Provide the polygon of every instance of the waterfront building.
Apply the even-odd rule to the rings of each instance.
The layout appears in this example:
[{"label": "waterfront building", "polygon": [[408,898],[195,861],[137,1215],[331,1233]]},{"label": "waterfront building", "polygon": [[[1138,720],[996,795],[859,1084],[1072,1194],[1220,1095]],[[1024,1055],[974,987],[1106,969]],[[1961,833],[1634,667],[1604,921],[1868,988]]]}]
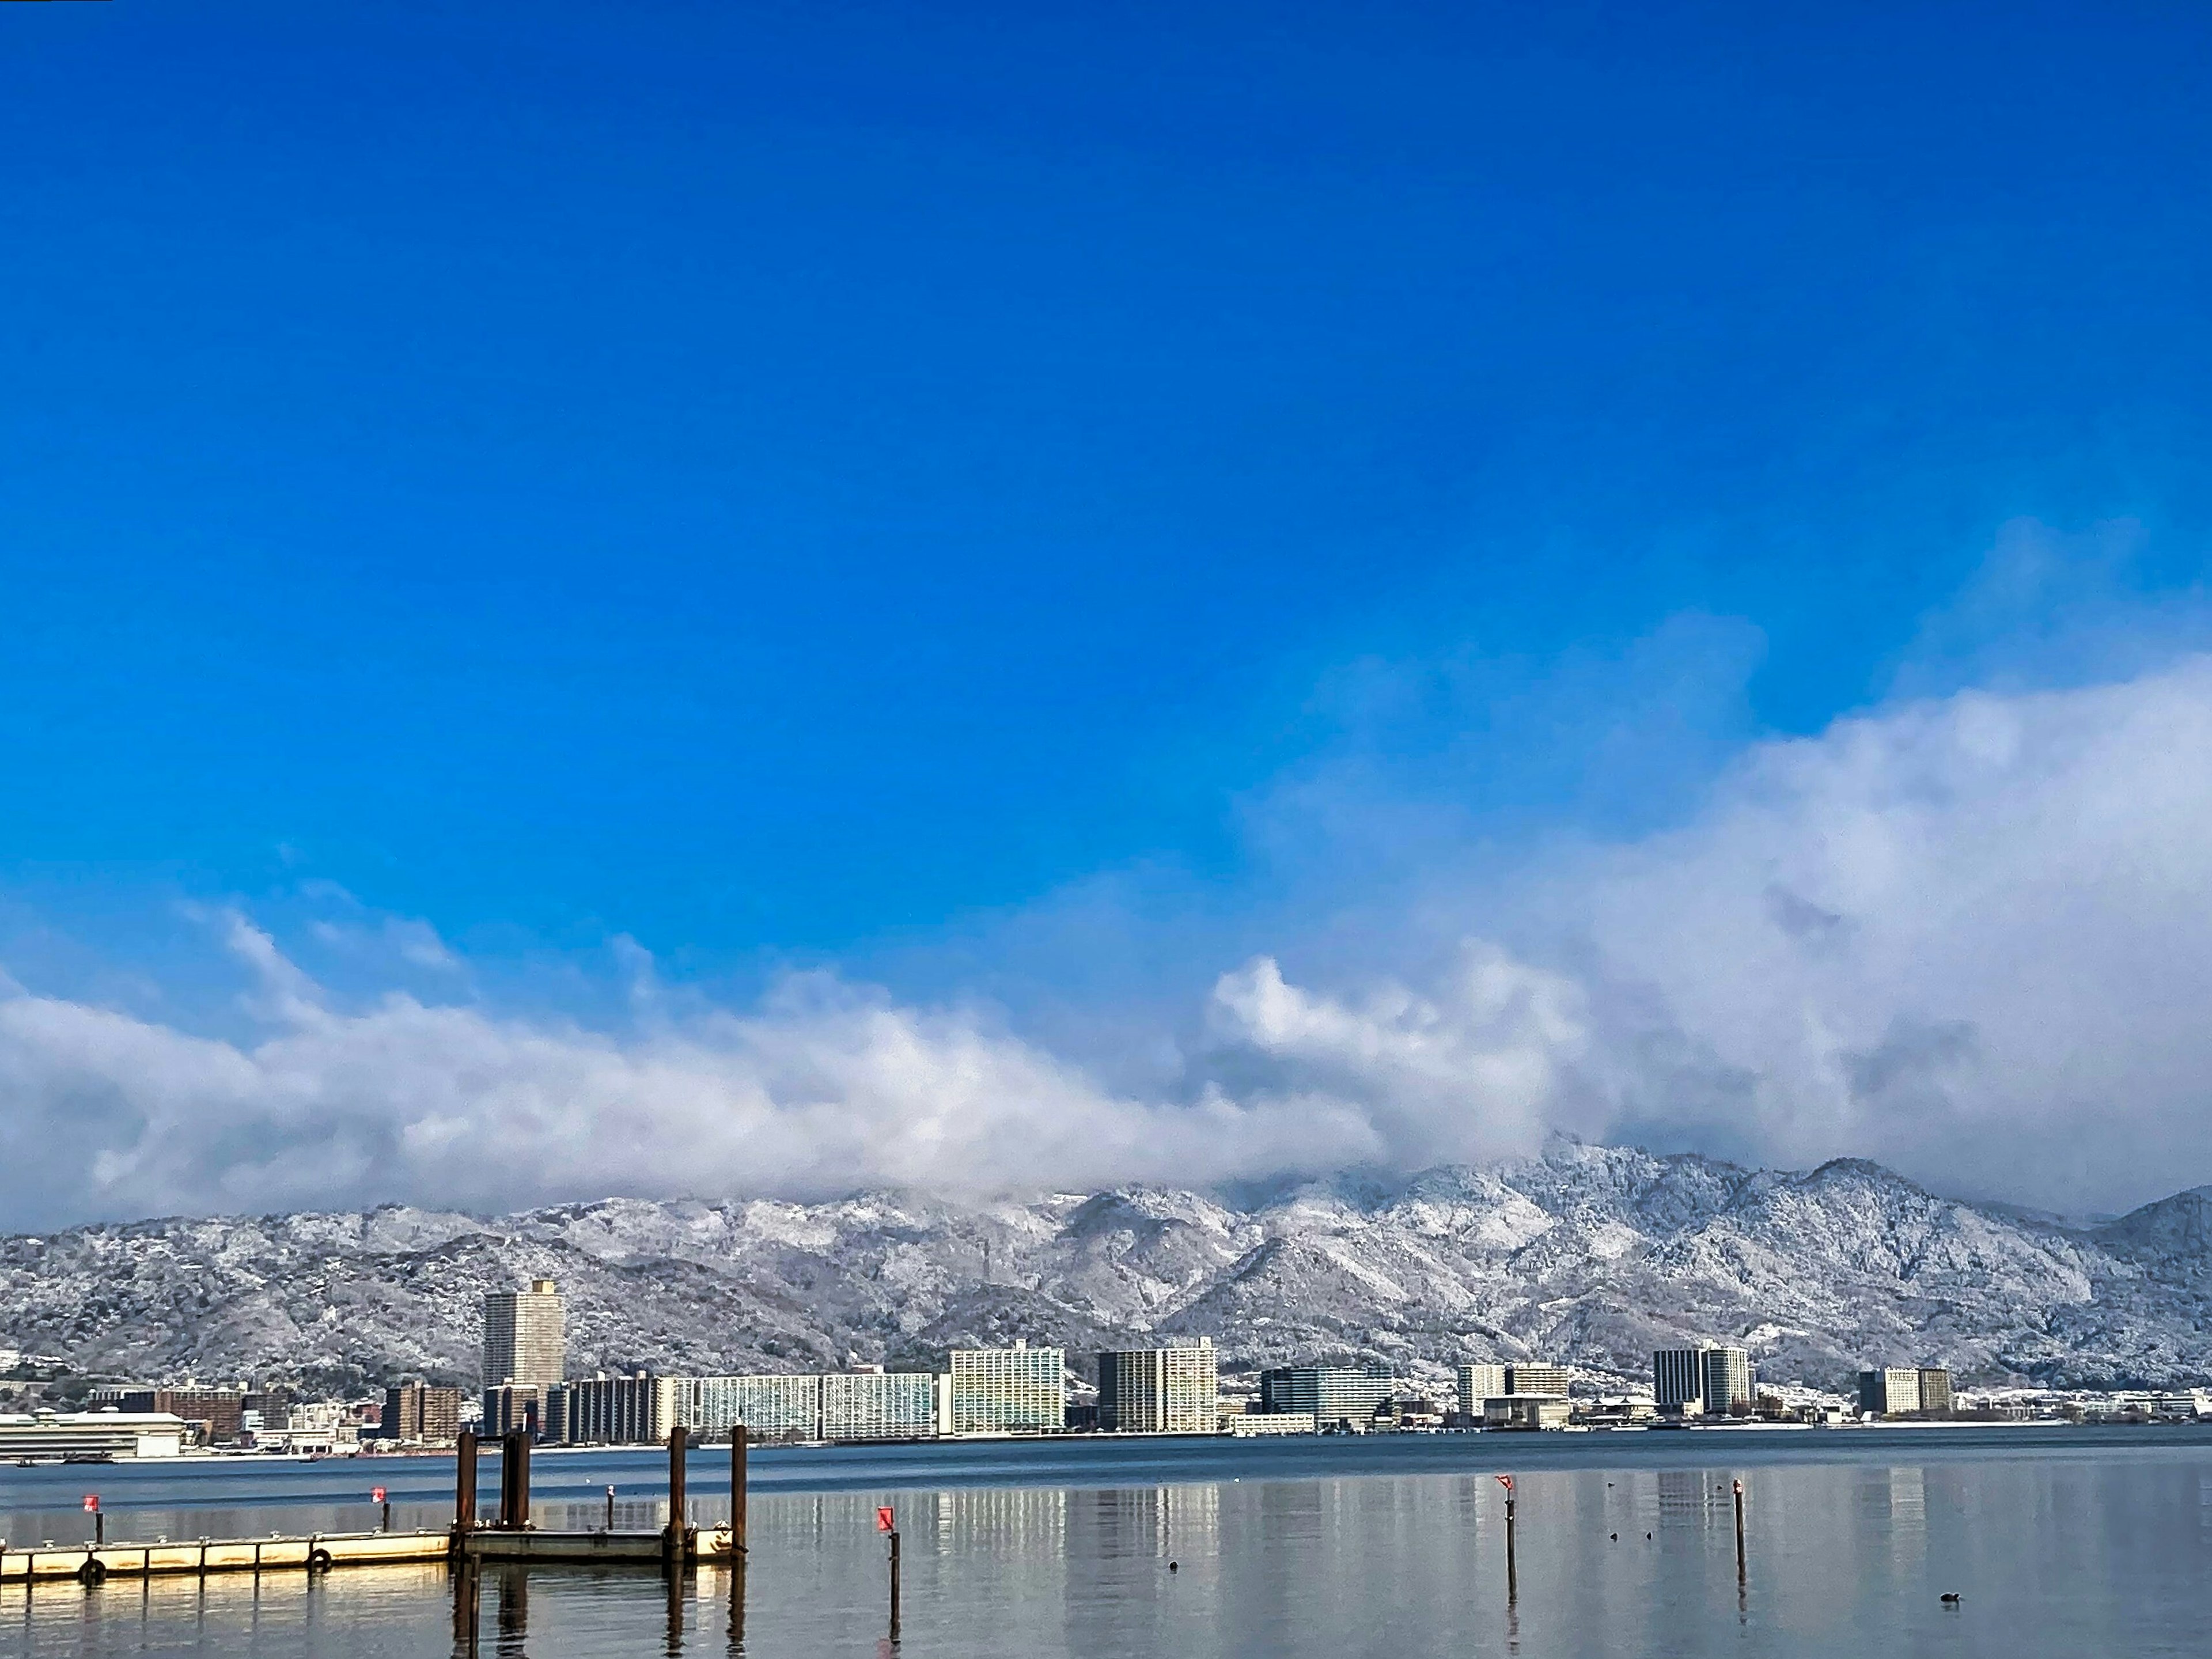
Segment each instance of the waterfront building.
[{"label": "waterfront building", "polygon": [[680,1378],[678,1409],[688,1429],[702,1436],[727,1437],[742,1423],[753,1440],[817,1440],[822,1438],[822,1378],[817,1375],[774,1374]]},{"label": "waterfront building", "polygon": [[1656,1351],[1653,1362],[1655,1401],[1661,1411],[1683,1415],[1727,1414],[1739,1407],[1749,1408],[1756,1405],[1756,1376],[1747,1349],[1701,1341],[1693,1346]]},{"label": "waterfront building", "polygon": [[487,1437],[499,1437],[511,1432],[526,1432],[534,1439],[546,1437],[546,1390],[530,1384],[503,1383],[483,1391],[480,1432]]},{"label": "waterfront building", "polygon": [[1951,1375],[1946,1367],[1921,1367],[1918,1373],[1919,1380],[1920,1410],[1924,1413],[1948,1415],[1952,1412],[1954,1401]]},{"label": "waterfront building", "polygon": [[483,1297],[483,1384],[487,1390],[503,1383],[532,1385],[542,1390],[562,1382],[565,1374],[565,1309],[554,1280],[539,1278],[527,1291],[493,1292]]},{"label": "waterfront building", "polygon": [[682,1420],[678,1413],[679,1380],[641,1372],[629,1376],[602,1376],[573,1380],[561,1387],[559,1437],[564,1444],[653,1444],[665,1442],[671,1430]]},{"label": "waterfront building", "polygon": [[1705,1408],[1705,1372],[1702,1349],[1694,1347],[1657,1350],[1653,1356],[1654,1400],[1661,1412],[1688,1415],[1700,1415]]},{"label": "waterfront building", "polygon": [[1392,1397],[1395,1386],[1395,1376],[1385,1366],[1371,1364],[1361,1366],[1316,1366],[1277,1368],[1261,1372],[1261,1412],[1270,1413],[1290,1413],[1312,1415],[1322,1428],[1346,1425],[1363,1428],[1374,1418],[1376,1408]]},{"label": "waterfront building", "polygon": [[1232,1437],[1244,1437],[1316,1433],[1318,1425],[1311,1413],[1241,1412],[1226,1416],[1222,1419]]},{"label": "waterfront building", "polygon": [[1729,1414],[1740,1407],[1747,1409],[1756,1406],[1756,1381],[1750,1355],[1745,1348],[1719,1345],[1704,1346],[1704,1408],[1711,1414]]},{"label": "waterfront building", "polygon": [[173,1457],[180,1455],[190,1426],[173,1413],[122,1411],[110,1407],[95,1412],[64,1413],[45,1409],[34,1413],[0,1414],[0,1458],[125,1458]]},{"label": "waterfront building", "polygon": [[[128,1389],[115,1392],[111,1401],[125,1414],[173,1415],[183,1420],[191,1437],[204,1444],[228,1444],[238,1442],[245,1428],[248,1403],[259,1407],[258,1396],[250,1397],[244,1389],[183,1387],[179,1388]],[[105,1390],[94,1398],[97,1404],[111,1403]]]},{"label": "waterfront building", "polygon": [[940,1430],[951,1434],[1060,1431],[1065,1425],[1065,1355],[1060,1347],[1030,1347],[1022,1340],[1011,1349],[958,1349],[951,1350],[940,1416]]},{"label": "waterfront building", "polygon": [[1541,1394],[1510,1394],[1489,1399],[1484,1403],[1483,1419],[1486,1429],[1553,1430],[1567,1427],[1571,1408],[1566,1396]]},{"label": "waterfront building", "polygon": [[1571,1392],[1571,1372],[1569,1368],[1550,1364],[1513,1364],[1505,1368],[1504,1386],[1500,1392],[1506,1395],[1542,1395],[1565,1398]]},{"label": "waterfront building", "polygon": [[1473,1364],[1459,1366],[1456,1376],[1458,1412],[1464,1419],[1474,1419],[1482,1416],[1486,1400],[1507,1394],[1506,1366],[1494,1364]]},{"label": "waterfront building", "polygon": [[834,1442],[908,1440],[933,1437],[937,1431],[936,1377],[930,1373],[889,1373],[879,1369],[870,1371],[827,1374],[820,1377],[820,1439]]},{"label": "waterfront building", "polygon": [[[1923,1377],[1927,1374],[1915,1366],[1863,1370],[1857,1374],[1860,1410],[1887,1417],[1919,1413],[1923,1408]],[[1942,1393],[1948,1410],[1949,1390],[1948,1372],[1942,1372]]]},{"label": "waterfront building", "polygon": [[[380,1438],[420,1444],[447,1444],[458,1437],[463,1398],[461,1389],[430,1386],[419,1382],[386,1388],[380,1424]],[[288,1429],[304,1429],[308,1425],[288,1424]]]},{"label": "waterfront building", "polygon": [[1218,1431],[1220,1412],[1217,1354],[1210,1337],[1200,1337],[1194,1344],[1158,1349],[1101,1352],[1097,1422],[1101,1430],[1148,1433],[1207,1433]]}]

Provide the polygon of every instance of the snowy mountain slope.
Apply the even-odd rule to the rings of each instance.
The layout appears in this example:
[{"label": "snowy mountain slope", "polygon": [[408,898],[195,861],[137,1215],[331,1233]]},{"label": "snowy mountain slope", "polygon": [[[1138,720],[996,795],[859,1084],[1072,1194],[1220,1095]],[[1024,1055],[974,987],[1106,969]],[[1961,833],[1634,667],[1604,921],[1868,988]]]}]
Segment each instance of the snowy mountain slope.
[{"label": "snowy mountain slope", "polygon": [[1149,1187],[970,1206],[910,1193],[867,1193],[823,1204],[612,1199],[487,1219],[390,1206],[360,1214],[144,1222],[0,1240],[0,1344],[67,1356],[78,1370],[145,1378],[244,1376],[349,1386],[416,1373],[473,1383],[481,1295],[538,1275],[557,1279],[568,1297],[575,1367],[702,1371],[832,1367],[853,1360],[933,1363],[949,1345],[1024,1337],[1079,1349],[1170,1334],[1214,1335],[1232,1365],[1358,1355],[1406,1364],[1542,1355],[1637,1376],[1656,1345],[1704,1335],[1747,1341],[1768,1376],[1839,1382],[1862,1363],[1948,1362],[1962,1378],[2159,1385],[2212,1375],[2212,1188],[2184,1192],[2096,1228],[1943,1199],[1873,1164],[1842,1159],[1808,1173],[1747,1170],[1712,1159],[1559,1142],[1537,1159],[1392,1179],[1364,1173],[1239,1198]]}]

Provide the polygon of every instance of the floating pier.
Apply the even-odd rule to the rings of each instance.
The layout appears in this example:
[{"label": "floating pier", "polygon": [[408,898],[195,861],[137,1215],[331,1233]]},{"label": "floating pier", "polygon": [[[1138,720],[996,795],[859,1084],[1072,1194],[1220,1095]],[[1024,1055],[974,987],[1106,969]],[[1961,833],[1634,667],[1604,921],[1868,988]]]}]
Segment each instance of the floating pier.
[{"label": "floating pier", "polygon": [[650,1566],[679,1573],[703,1560],[742,1566],[745,1553],[747,1435],[741,1426],[733,1435],[731,1470],[732,1523],[703,1530],[690,1524],[685,1514],[687,1434],[680,1426],[670,1436],[670,1509],[668,1524],[659,1530],[540,1530],[530,1521],[529,1439],[522,1433],[507,1436],[502,1449],[500,1511],[494,1521],[476,1515],[477,1442],[473,1431],[462,1434],[457,1450],[455,1522],[445,1531],[337,1533],[249,1539],[118,1543],[46,1544],[17,1549],[0,1541],[0,1583],[74,1581],[89,1587],[113,1577],[286,1573],[316,1575],[345,1567],[448,1561],[466,1568],[480,1563]]},{"label": "floating pier", "polygon": [[343,1566],[440,1561],[451,1553],[448,1535],[433,1530],[407,1533],[313,1534],[305,1537],[169,1541],[140,1544],[77,1545],[45,1544],[26,1549],[0,1545],[0,1583],[74,1580],[89,1586],[112,1577],[173,1575],[319,1573]]}]

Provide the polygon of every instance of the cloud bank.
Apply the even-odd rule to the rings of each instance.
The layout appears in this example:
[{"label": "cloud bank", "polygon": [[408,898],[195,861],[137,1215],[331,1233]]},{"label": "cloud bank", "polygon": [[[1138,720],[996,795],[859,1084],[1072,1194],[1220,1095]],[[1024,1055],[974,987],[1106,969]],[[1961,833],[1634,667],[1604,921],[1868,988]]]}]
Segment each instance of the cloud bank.
[{"label": "cloud bank", "polygon": [[[2196,657],[2114,683],[2012,695],[1976,690],[1886,706],[1811,737],[1745,747],[1673,828],[1498,863],[1440,859],[1368,929],[1358,957],[1266,949],[1214,965],[1211,994],[1157,1037],[1173,1061],[1146,1088],[1111,1084],[1110,1056],[1057,1052],[982,1000],[920,1003],[831,974],[792,975],[744,1008],[643,1003],[633,1020],[600,1025],[499,1009],[462,990],[345,998],[317,983],[249,916],[222,918],[225,945],[252,972],[243,1030],[223,1035],[12,984],[0,989],[0,1198],[17,1226],[144,1213],[332,1206],[397,1199],[483,1209],[615,1193],[811,1195],[885,1183],[974,1194],[1152,1181],[1194,1183],[1366,1164],[1402,1167],[1528,1153],[1555,1130],[1797,1165],[1844,1153],[1877,1158],[1942,1188],[2063,1207],[2117,1207],[2212,1178],[2205,1110],[2212,1047],[2212,659]],[[422,925],[380,923],[391,941],[450,980],[460,964]]]}]

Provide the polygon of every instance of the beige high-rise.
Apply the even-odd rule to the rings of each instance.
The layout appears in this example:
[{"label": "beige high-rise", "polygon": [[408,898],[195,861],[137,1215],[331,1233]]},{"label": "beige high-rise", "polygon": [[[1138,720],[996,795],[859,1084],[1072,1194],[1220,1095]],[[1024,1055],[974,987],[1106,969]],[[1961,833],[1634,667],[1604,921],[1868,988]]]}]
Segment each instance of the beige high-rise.
[{"label": "beige high-rise", "polygon": [[507,1382],[546,1388],[563,1381],[565,1367],[565,1307],[552,1279],[535,1279],[528,1291],[490,1292],[483,1300],[483,1384],[488,1390]]}]

